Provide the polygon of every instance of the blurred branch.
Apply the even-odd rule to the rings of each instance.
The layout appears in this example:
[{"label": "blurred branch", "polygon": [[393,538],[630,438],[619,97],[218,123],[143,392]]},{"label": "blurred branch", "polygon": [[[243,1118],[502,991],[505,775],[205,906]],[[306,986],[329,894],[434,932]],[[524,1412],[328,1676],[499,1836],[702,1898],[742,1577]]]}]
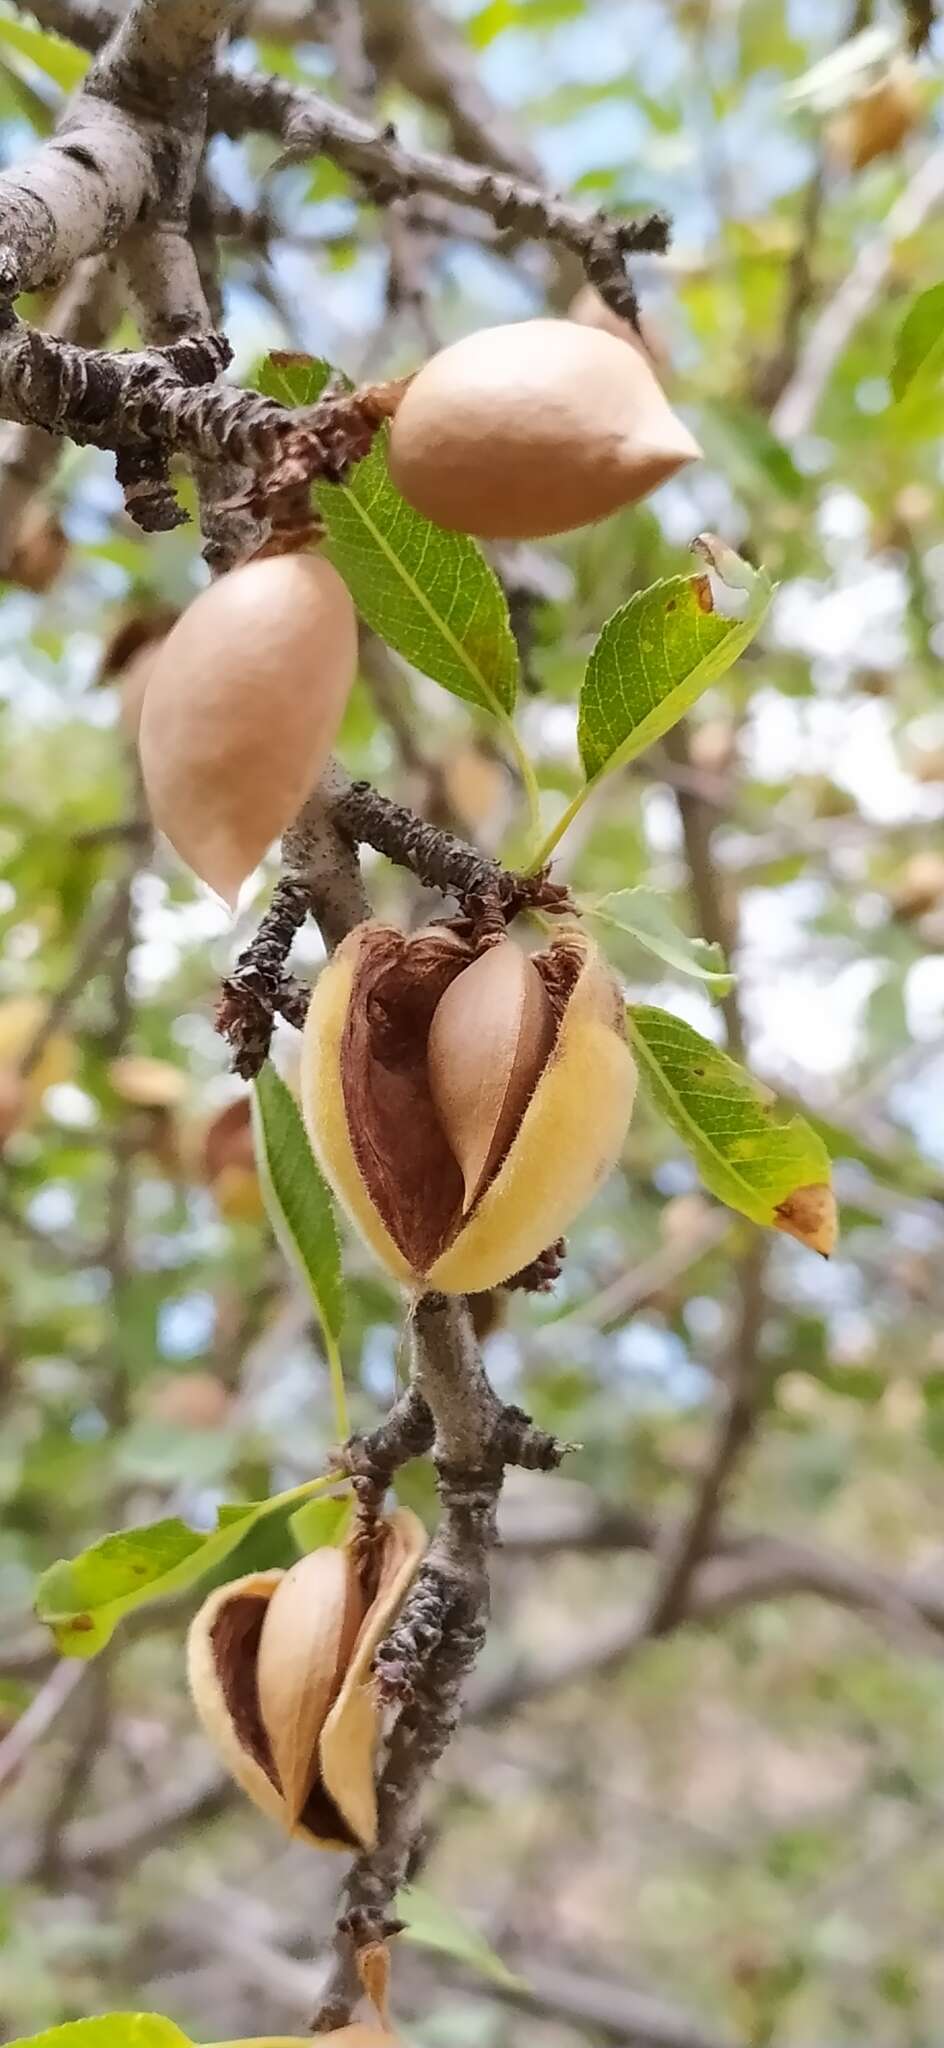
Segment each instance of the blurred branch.
[{"label": "blurred branch", "polygon": [[804,340],[795,369],[772,414],[771,426],[787,444],[813,428],[819,405],[831,375],[855,330],[881,295],[891,276],[897,245],[916,232],[931,213],[944,201],[944,146],[937,147],[925,158],[889,211],[880,229],[864,244],[847,275],[817,317]]},{"label": "blurred branch", "polygon": [[758,1351],[765,1311],[764,1290],[765,1247],[759,1230],[754,1231],[747,1255],[737,1265],[737,1280],[740,1302],[738,1330],[729,1365],[730,1388],[721,1421],[688,1515],[672,1534],[660,1558],[656,1582],[640,1624],[643,1633],[655,1638],[668,1634],[686,1613],[689,1587],[700,1562],[709,1549],[732,1474],[754,1431],[760,1389]]},{"label": "blurred branch", "polygon": [[0,1742],[0,1788],[18,1774],[33,1748],[48,1735],[80,1685],[87,1676],[90,1667],[82,1663],[63,1660],[56,1664],[39,1690]]}]

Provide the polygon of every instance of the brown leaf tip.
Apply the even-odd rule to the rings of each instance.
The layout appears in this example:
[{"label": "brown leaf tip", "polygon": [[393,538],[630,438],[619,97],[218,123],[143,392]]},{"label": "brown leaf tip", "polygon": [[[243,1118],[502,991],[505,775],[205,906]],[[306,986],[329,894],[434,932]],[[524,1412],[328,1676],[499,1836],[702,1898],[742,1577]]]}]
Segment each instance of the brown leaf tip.
[{"label": "brown leaf tip", "polygon": [[828,1259],[836,1243],[838,1232],[838,1208],[833,1190],[827,1182],[799,1188],[776,1207],[774,1219],[774,1226]]}]

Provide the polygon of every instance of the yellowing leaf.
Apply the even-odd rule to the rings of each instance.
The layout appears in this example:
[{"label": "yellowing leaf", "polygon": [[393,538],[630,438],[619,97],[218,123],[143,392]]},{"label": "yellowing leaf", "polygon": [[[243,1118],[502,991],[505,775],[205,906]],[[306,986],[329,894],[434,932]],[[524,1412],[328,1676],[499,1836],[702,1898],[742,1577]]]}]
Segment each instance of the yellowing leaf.
[{"label": "yellowing leaf", "polygon": [[829,1183],[830,1163],[825,1145],[801,1116],[793,1115],[785,1123],[774,1120],[771,1095],[733,1060],[678,1017],[655,1007],[628,1005],[627,1028],[641,1073],[657,1106],[693,1154],[704,1184],[722,1201],[759,1224],[784,1231],[827,1256],[836,1236],[836,1208]]}]

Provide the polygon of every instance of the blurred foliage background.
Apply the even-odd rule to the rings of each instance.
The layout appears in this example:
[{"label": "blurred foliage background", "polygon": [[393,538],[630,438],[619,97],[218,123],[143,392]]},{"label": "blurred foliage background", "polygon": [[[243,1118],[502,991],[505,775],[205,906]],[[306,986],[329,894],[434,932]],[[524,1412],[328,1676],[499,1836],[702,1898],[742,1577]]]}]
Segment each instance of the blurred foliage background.
[{"label": "blurred foliage background", "polygon": [[[669,893],[678,922],[729,947],[739,982],[723,1005],[616,942],[628,986],[744,1053],[754,1072],[824,1121],[843,1207],[842,1245],[828,1266],[782,1237],[772,1242],[706,1198],[670,1133],[641,1105],[619,1173],[576,1228],[557,1291],[482,1314],[495,1383],[579,1447],[559,1477],[515,1476],[507,1491],[491,1636],[464,1731],[439,1774],[422,1886],[445,1915],[444,1954],[416,1945],[399,1965],[403,2034],[429,2048],[617,2040],[690,2048],[929,2048],[940,2036],[944,1891],[944,1259],[944,706],[944,544],[940,377],[893,397],[896,339],[912,299],[944,272],[944,147],[935,32],[908,76],[905,130],[865,162],[847,124],[915,27],[906,11],[823,0],[472,0],[444,11],[366,0],[366,70],[345,8],[254,0],[238,54],[394,118],[406,135],[528,170],[610,209],[665,207],[676,222],[671,256],[636,270],[651,346],[708,459],[646,505],[553,546],[502,555],[530,685],[521,723],[551,819],[577,785],[573,690],[599,625],[637,586],[686,568],[689,539],[707,526],[772,572],[780,587],[763,637],[672,738],[607,787],[563,845],[560,868],[591,893],[644,881]],[[338,1860],[283,1844],[221,1779],[195,1727],[182,1680],[182,1606],[138,1618],[96,1664],[58,1667],[30,1612],[36,1574],[113,1527],[175,1513],[208,1525],[220,1498],[257,1499],[318,1469],[333,1431],[318,1335],[263,1219],[244,1102],[211,1026],[215,984],[264,907],[273,865],[232,932],[224,914],[147,835],[132,757],[133,682],[106,652],[128,617],[177,609],[204,577],[194,530],[145,540],[123,516],[108,460],[72,449],[1,532],[0,1055],[8,1067],[46,1030],[24,1097],[11,1080],[1,1194],[0,1729],[30,1729],[3,1782],[0,2028],[8,2037],[111,2006],[165,2011],[200,2040],[297,2028],[314,1988],[313,1942],[330,1928]],[[509,248],[481,220],[368,206],[324,159],[266,179],[272,149],[216,141],[209,162],[233,230],[223,245],[226,322],[244,381],[270,348],[307,348],[356,376],[400,370],[469,327],[567,306],[579,282],[539,248]],[[340,751],[348,768],[494,850],[520,814],[519,791],[484,722],[368,640]],[[403,1308],[359,1244],[347,1241],[344,1362],[356,1425],[378,1418],[397,1383]],[[730,1499],[677,1613],[645,1626],[654,1572],[716,1451],[732,1384],[742,1405]],[[10,163],[48,128],[69,70],[60,47],[0,15],[0,152]],[[424,906],[406,879],[369,857],[369,882],[380,913],[415,917]],[[463,1968],[451,1913],[484,1935],[519,1983]],[[278,1058],[290,1077],[298,1040],[283,1026]],[[312,931],[298,947],[303,972],[320,959]],[[431,1512],[422,1470],[403,1492]]]}]

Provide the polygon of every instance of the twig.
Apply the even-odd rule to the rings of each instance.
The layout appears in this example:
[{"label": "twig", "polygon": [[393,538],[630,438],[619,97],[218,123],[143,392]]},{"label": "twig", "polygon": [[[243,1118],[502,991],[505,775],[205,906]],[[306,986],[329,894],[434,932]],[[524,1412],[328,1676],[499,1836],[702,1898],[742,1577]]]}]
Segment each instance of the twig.
[{"label": "twig", "polygon": [[[634,254],[663,254],[669,243],[669,226],[664,216],[655,213],[637,221],[590,213],[510,171],[479,169],[472,163],[403,145],[392,128],[372,125],[305,88],[281,78],[242,74],[222,63],[209,78],[208,126],[236,137],[254,129],[277,137],[283,145],[285,162],[324,153],[348,172],[380,203],[427,193],[486,214],[499,229],[567,250],[579,259],[585,274],[618,314],[636,322],[637,300],[626,272],[626,260]],[[38,0],[35,10],[42,23],[94,50],[111,25],[111,16],[91,0]]]},{"label": "twig", "polygon": [[758,1347],[764,1315],[764,1247],[759,1231],[755,1231],[749,1252],[738,1268],[740,1303],[739,1325],[730,1363],[730,1388],[725,1409],[690,1511],[668,1544],[641,1625],[644,1633],[656,1639],[669,1633],[685,1614],[689,1585],[702,1558],[711,1547],[713,1534],[734,1469],[752,1435],[757,1413],[759,1382]]},{"label": "twig", "polygon": [[166,530],[182,521],[167,475],[172,453],[207,464],[237,464],[254,472],[254,493],[247,505],[290,527],[308,519],[308,486],[317,475],[335,481],[368,451],[379,423],[395,408],[400,386],[378,386],[322,400],[315,406],[286,409],[268,397],[215,382],[230,360],[229,344],[217,334],[188,338],[164,348],[125,352],[85,351],[25,327],[9,311],[0,317],[0,414],[86,444],[115,450],[130,513],[147,531]]},{"label": "twig", "polygon": [[43,1685],[0,1742],[0,1789],[18,1773],[33,1748],[46,1737],[82,1682],[87,1678],[90,1667],[80,1662],[68,1662],[63,1660],[55,1666]]},{"label": "twig", "polygon": [[[314,2025],[318,2032],[344,2025],[361,1994],[357,1952],[396,1931],[390,1915],[418,1832],[420,1804],[426,1782],[448,1743],[458,1721],[463,1686],[484,1639],[489,1606],[488,1554],[496,1538],[496,1512],[505,1464],[514,1456],[542,1458],[547,1467],[559,1463],[564,1450],[532,1427],[520,1411],[507,1411],[494,1393],[482,1366],[466,1302],[430,1292],[417,1302],[413,1319],[412,1399],[399,1403],[393,1432],[398,1453],[426,1432],[426,1410],[432,1423],[441,1516],[433,1542],[400,1617],[378,1651],[376,1662],[381,1698],[401,1705],[378,1786],[378,1846],[357,1859],[345,1885],[343,1909],[336,1928],[334,1965]],[[384,1444],[385,1459],[392,1449],[389,1437]]]},{"label": "twig", "polygon": [[311,910],[331,945],[369,915],[355,849],[361,843],[373,846],[430,886],[458,897],[465,908],[488,904],[507,922],[527,906],[555,913],[571,907],[568,890],[550,880],[545,870],[525,877],[505,870],[469,845],[380,794],[365,782],[352,783],[335,763],[282,841],[284,875],[255,936],[223,983],[217,1014],[217,1027],[233,1048],[235,1070],[248,1079],[257,1073],[266,1057],[277,1011],[299,1027],[304,1020],[308,993],[284,973],[295,934]]},{"label": "twig", "polygon": [[127,914],[127,899],[124,882],[119,882],[110,888],[106,902],[92,918],[78,948],[71,971],[46,1008],[41,1022],[21,1057],[19,1071],[23,1077],[29,1076],[39,1062],[48,1043],[67,1017],[77,997],[82,993],[101,960],[120,933]]},{"label": "twig", "polygon": [[857,327],[880,296],[891,274],[898,244],[914,233],[944,199],[944,147],[938,147],[927,156],[889,211],[880,230],[863,247],[835,294],[829,299],[808,332],[795,371],[772,414],[772,426],[781,439],[789,443],[811,429],[830,375]]}]

